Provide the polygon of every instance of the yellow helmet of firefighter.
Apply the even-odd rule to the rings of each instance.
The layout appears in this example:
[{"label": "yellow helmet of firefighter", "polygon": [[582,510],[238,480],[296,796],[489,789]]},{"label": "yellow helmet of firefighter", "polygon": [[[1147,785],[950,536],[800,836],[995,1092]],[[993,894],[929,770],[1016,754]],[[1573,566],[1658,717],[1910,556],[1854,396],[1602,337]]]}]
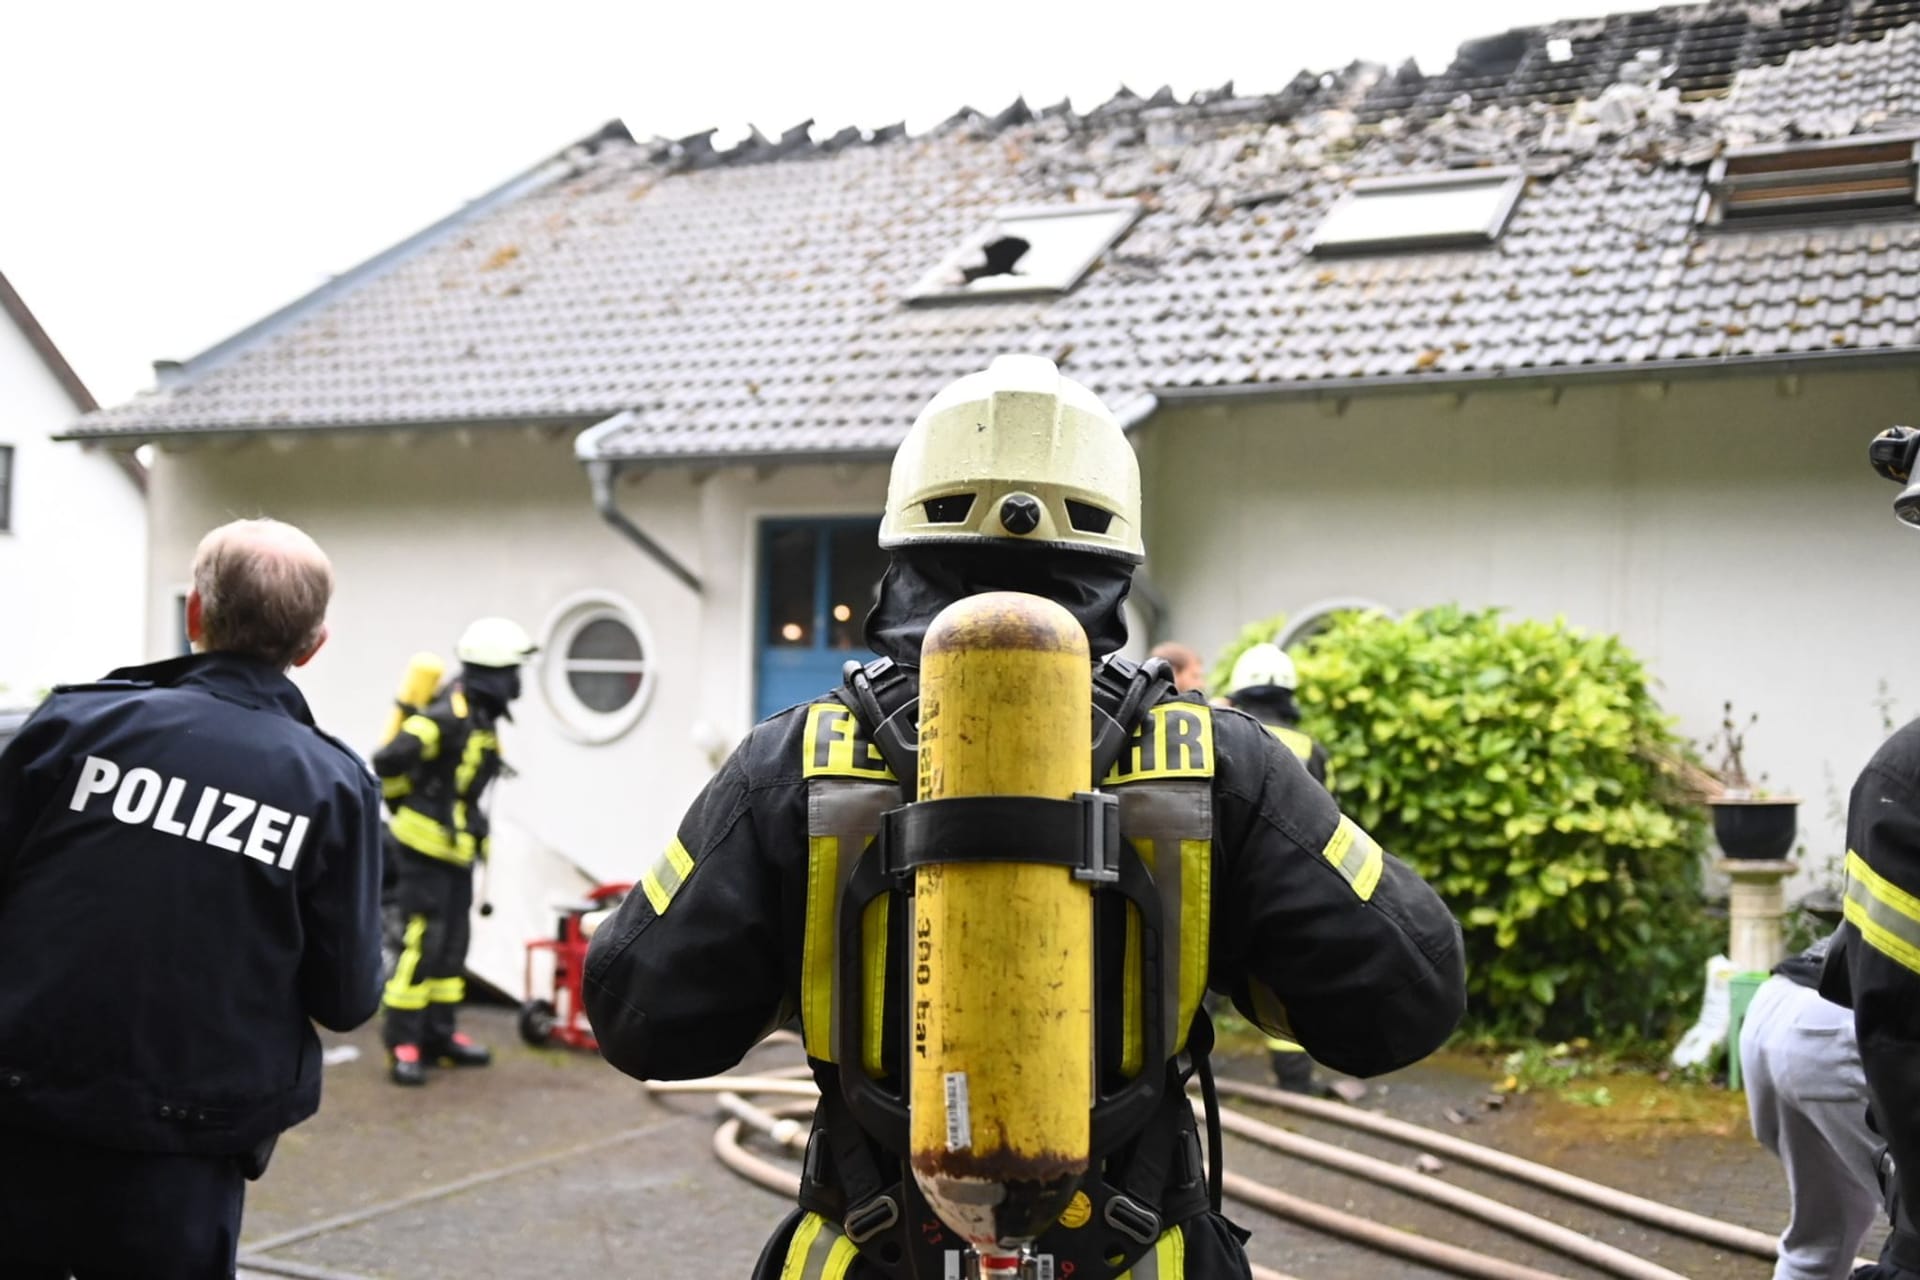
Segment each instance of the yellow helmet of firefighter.
[{"label": "yellow helmet of firefighter", "polygon": [[894,457],[878,544],[885,549],[926,544],[1025,544],[1105,555],[1136,563],[1145,559],[1140,530],[1140,484],[1137,457],[1113,415],[1091,391],[1061,374],[1051,360],[1027,354],[997,357],[987,370],[962,377],[937,394],[921,413]]},{"label": "yellow helmet of firefighter", "polygon": [[477,619],[467,627],[456,647],[457,657],[464,663],[478,667],[505,668],[519,666],[538,648],[526,631],[511,619],[496,616]]}]

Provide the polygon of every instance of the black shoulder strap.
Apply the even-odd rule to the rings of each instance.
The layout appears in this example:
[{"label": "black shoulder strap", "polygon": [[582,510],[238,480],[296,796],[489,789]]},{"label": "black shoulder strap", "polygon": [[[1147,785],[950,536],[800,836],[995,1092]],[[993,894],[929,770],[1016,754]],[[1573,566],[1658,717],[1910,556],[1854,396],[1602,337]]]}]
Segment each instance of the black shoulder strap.
[{"label": "black shoulder strap", "polygon": [[913,675],[886,657],[865,664],[850,660],[843,666],[843,682],[839,695],[863,727],[897,779],[907,800],[913,799],[917,782],[918,742],[917,708],[919,687]]},{"label": "black shoulder strap", "polygon": [[1094,669],[1094,701],[1096,721],[1093,749],[1093,781],[1097,787],[1116,762],[1148,709],[1175,692],[1171,665],[1163,658],[1150,658],[1146,663],[1137,665],[1115,653],[1104,658]]}]

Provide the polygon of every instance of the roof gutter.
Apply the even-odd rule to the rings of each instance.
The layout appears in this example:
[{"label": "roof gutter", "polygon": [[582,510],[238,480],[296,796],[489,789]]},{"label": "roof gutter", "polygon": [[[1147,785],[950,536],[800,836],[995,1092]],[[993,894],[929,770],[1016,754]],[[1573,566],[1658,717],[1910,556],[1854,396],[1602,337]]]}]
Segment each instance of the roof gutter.
[{"label": "roof gutter", "polygon": [[1785,355],[1738,356],[1715,359],[1681,359],[1605,365],[1532,367],[1508,371],[1400,374],[1371,377],[1301,380],[1284,383],[1240,383],[1216,386],[1161,387],[1153,393],[1160,401],[1180,405],[1258,399],[1321,398],[1371,392],[1463,391],[1555,383],[1591,383],[1630,382],[1681,376],[1802,373],[1832,370],[1835,366],[1898,367],[1920,364],[1920,346],[1870,350],[1823,350]]},{"label": "roof gutter", "polygon": [[619,508],[616,495],[617,481],[624,465],[621,461],[598,456],[598,444],[603,437],[628,425],[632,419],[631,411],[626,411],[584,430],[575,438],[574,453],[587,472],[595,509],[610,526],[640,549],[647,556],[697,595],[704,595],[704,586],[700,578],[637,525]]}]

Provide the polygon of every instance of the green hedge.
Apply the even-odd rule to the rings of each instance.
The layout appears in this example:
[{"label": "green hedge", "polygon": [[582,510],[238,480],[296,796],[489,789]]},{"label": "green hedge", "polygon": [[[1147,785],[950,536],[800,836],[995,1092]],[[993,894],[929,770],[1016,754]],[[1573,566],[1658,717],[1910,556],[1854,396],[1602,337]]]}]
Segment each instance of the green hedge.
[{"label": "green hedge", "polygon": [[1450,904],[1466,932],[1470,1030],[1495,1036],[1596,1037],[1617,1043],[1665,1039],[1696,1008],[1703,961],[1721,945],[1724,926],[1705,917],[1699,892],[1706,817],[1677,781],[1685,747],[1652,697],[1644,668],[1616,637],[1588,635],[1563,622],[1505,621],[1498,612],[1438,607],[1394,621],[1377,614],[1344,614],[1296,652],[1304,727],[1327,746],[1343,809],[1426,877]]}]

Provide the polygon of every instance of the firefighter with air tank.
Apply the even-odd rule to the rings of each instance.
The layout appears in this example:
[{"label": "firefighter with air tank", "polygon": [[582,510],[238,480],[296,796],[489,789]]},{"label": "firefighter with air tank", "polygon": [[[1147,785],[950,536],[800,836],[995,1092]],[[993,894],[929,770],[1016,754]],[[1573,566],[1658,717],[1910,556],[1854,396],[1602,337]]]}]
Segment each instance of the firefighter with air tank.
[{"label": "firefighter with air tank", "polygon": [[397,730],[372,756],[390,812],[385,845],[402,932],[398,955],[382,995],[390,1080],[405,1087],[426,1084],[428,1064],[476,1067],[489,1065],[491,1053],[455,1028],[458,1007],[463,1001],[475,864],[484,865],[490,853],[490,830],[485,794],[503,768],[498,729],[521,690],[519,668],[536,647],[521,626],[504,617],[486,617],[471,623],[456,646],[461,672],[434,693],[431,654],[415,658],[408,683],[419,677],[432,698],[416,708],[405,707]]},{"label": "firefighter with air tank", "polygon": [[[1854,785],[1848,808],[1845,911],[1821,977],[1820,995],[1852,1009],[1874,1127],[1886,1145],[1878,1166],[1892,1229],[1877,1263],[1854,1273],[1875,1280],[1920,1280],[1920,719],[1897,730],[1876,752]],[[1915,481],[1920,432],[1899,426],[1879,435],[1869,447],[1874,470],[1904,486],[1894,505],[1897,517],[1906,524],[1920,526],[1920,482]]]},{"label": "firefighter with air tank", "polygon": [[1137,460],[1101,400],[1039,357],[1007,356],[945,388],[921,413],[894,459],[880,541],[892,554],[865,636],[880,659],[849,668],[842,687],[757,725],[697,798],[665,852],[636,869],[640,888],[596,934],[587,968],[587,1008],[607,1060],[640,1079],[694,1078],[733,1067],[764,1034],[796,1013],[821,1096],[795,1211],[768,1243],[755,1274],[765,1280],[978,1276],[1246,1277],[1245,1234],[1223,1217],[1185,1088],[1212,1043],[1202,999],[1211,986],[1267,1031],[1291,1035],[1336,1069],[1370,1076],[1420,1059],[1447,1038],[1465,1006],[1459,929],[1433,891],[1346,817],[1287,747],[1248,716],[1175,694],[1164,664],[1125,662],[1122,605],[1142,557]]}]

